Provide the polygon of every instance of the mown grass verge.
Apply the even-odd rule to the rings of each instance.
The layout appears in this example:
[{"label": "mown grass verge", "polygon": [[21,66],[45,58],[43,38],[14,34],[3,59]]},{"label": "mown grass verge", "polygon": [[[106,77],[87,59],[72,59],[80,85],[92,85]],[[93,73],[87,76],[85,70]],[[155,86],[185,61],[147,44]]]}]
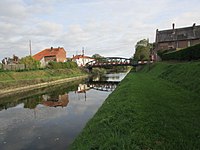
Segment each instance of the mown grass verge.
[{"label": "mown grass verge", "polygon": [[36,84],[41,83],[58,80],[61,79],[85,75],[86,73],[78,68],[74,68],[72,69],[54,69],[38,70],[26,71],[20,72],[8,71],[0,72],[0,89],[6,89],[19,87]]},{"label": "mown grass verge", "polygon": [[[138,73],[129,73],[116,89],[106,100],[102,106],[91,120],[89,121],[84,129],[71,146],[71,149],[82,150],[102,149],[136,150],[165,149],[170,150],[179,149],[183,150],[194,149],[200,149],[200,94],[194,90],[191,90],[184,85],[194,82],[190,80],[194,80],[199,83],[199,78],[194,78],[198,76],[187,75],[188,80],[185,80],[185,76],[180,74],[186,69],[182,66],[183,64],[159,63],[152,67],[150,71],[146,68],[142,71]],[[194,63],[188,63],[186,68],[193,74],[193,70],[199,72],[198,68],[199,62]],[[180,73],[178,76],[177,71],[178,69]],[[183,83],[176,82],[178,81],[183,81]]]}]

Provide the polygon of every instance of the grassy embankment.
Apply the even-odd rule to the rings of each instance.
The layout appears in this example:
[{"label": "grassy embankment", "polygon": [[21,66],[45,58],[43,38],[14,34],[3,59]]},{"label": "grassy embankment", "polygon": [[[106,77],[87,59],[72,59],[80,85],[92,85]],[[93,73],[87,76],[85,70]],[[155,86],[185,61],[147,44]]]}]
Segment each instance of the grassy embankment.
[{"label": "grassy embankment", "polygon": [[147,150],[154,149],[182,149],[180,150],[189,149],[200,149],[200,96],[199,92],[200,88],[200,62],[190,62],[186,63],[181,63],[177,64],[169,63],[158,63],[153,66],[149,72],[147,67],[141,71],[136,73],[130,72],[111,95],[107,99],[95,115],[87,124],[82,132],[71,146],[71,149],[117,149],[121,150],[134,149],[138,150],[143,149]]},{"label": "grassy embankment", "polygon": [[25,86],[33,84],[41,83],[58,80],[61,79],[85,75],[85,72],[84,72],[78,68],[74,68],[72,69],[51,69],[41,70],[25,71],[21,72],[7,71],[0,72],[0,89],[6,89],[18,87]]}]

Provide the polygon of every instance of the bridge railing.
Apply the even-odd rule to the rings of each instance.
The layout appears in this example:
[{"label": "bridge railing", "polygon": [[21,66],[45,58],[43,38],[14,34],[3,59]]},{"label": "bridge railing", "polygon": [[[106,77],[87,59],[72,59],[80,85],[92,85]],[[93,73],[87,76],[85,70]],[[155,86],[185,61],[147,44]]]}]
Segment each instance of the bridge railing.
[{"label": "bridge railing", "polygon": [[114,57],[105,57],[107,58],[103,58],[97,59],[87,63],[86,66],[87,67],[107,66],[115,66],[120,65],[118,66],[123,65],[130,65],[130,67],[133,63],[133,60],[131,59],[126,58]]}]

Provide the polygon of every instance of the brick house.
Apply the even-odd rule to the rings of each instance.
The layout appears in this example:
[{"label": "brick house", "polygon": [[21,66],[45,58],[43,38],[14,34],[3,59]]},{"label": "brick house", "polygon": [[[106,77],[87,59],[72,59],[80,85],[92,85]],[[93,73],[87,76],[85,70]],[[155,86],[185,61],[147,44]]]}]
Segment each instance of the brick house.
[{"label": "brick house", "polygon": [[191,26],[182,28],[175,28],[175,24],[172,24],[172,29],[164,30],[160,30],[160,32],[157,28],[156,33],[156,40],[154,44],[155,44],[155,51],[162,50],[177,50],[191,46],[195,45],[200,43],[200,25],[196,26],[195,23]]},{"label": "brick house", "polygon": [[52,61],[61,62],[66,62],[66,52],[63,47],[53,48],[52,46],[51,48],[45,49],[38,53],[33,56],[33,58],[41,62],[41,67],[45,67],[48,63],[48,62]]}]

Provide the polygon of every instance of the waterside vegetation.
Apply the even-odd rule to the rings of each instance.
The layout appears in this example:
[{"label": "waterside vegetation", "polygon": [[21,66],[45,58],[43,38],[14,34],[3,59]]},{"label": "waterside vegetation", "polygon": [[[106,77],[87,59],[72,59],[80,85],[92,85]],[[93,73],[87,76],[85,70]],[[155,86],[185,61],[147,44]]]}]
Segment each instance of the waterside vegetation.
[{"label": "waterside vegetation", "polygon": [[41,83],[53,81],[61,79],[74,77],[84,75],[87,73],[79,68],[74,68],[72,69],[49,69],[35,70],[31,70],[19,72],[13,71],[4,71],[0,72],[0,89],[4,90],[7,89],[14,88],[31,85]]},{"label": "waterside vegetation", "polygon": [[183,61],[187,61],[196,60],[200,59],[200,44],[199,44],[189,47],[179,50],[170,51],[168,50],[159,51],[158,54],[162,59],[163,60],[168,60]]}]

